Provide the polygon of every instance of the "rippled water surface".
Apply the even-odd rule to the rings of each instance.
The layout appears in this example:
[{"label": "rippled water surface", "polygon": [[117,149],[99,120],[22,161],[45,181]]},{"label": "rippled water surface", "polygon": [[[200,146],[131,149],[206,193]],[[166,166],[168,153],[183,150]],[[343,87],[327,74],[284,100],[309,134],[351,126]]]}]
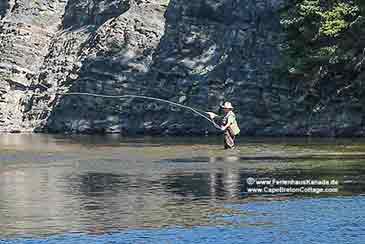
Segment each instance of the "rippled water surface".
[{"label": "rippled water surface", "polygon": [[[221,138],[123,138],[116,136],[61,136],[39,135],[0,135],[0,243],[213,243],[363,243],[365,236],[365,140],[357,139],[336,139],[240,138],[238,149],[230,151],[222,150]],[[249,188],[258,187],[259,181],[278,180],[333,182],[331,186],[310,186],[323,188],[327,187],[334,192],[280,193],[252,193]]]}]

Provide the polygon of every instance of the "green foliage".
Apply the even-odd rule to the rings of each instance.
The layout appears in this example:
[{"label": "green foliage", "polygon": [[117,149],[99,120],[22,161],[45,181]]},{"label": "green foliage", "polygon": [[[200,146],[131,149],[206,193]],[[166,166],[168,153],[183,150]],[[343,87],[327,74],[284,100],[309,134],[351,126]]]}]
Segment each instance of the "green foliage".
[{"label": "green foliage", "polygon": [[[308,100],[313,106],[321,100],[336,96],[338,91],[345,87],[352,87],[351,83],[355,84],[361,70],[355,68],[359,66],[360,60],[363,60],[363,51],[365,47],[364,39],[365,37],[365,29],[364,22],[362,17],[365,13],[365,0],[294,0],[282,13],[281,23],[286,31],[287,37],[287,42],[282,49],[284,56],[284,60],[280,68],[280,75],[286,75],[288,79],[295,82],[296,90],[300,92],[300,96],[304,95],[310,99]],[[358,95],[363,93],[357,90]]]},{"label": "green foliage", "polygon": [[351,6],[350,4],[344,3],[337,3],[330,9],[320,14],[322,18],[323,22],[320,28],[320,33],[323,33],[323,35],[332,36],[338,36],[340,33],[348,28],[351,20],[358,15],[359,9],[357,6]]}]

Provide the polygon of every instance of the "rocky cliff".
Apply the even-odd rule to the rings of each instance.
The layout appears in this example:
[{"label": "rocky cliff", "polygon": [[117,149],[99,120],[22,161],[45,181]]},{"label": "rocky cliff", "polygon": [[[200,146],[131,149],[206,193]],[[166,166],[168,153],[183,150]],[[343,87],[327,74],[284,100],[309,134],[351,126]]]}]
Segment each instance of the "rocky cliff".
[{"label": "rocky cliff", "polygon": [[189,112],[160,103],[134,99],[115,99],[84,96],[73,96],[61,95],[66,92],[81,92],[112,95],[135,94],[161,98],[205,110],[217,111],[221,102],[228,100],[235,105],[243,135],[363,135],[362,114],[355,111],[331,111],[321,114],[314,114],[304,106],[292,90],[291,82],[273,75],[272,69],[281,59],[281,47],[285,39],[285,34],[280,24],[279,12],[286,4],[285,0],[142,0],[40,0],[36,1],[16,0],[0,2],[0,131],[28,131],[86,133],[117,133],[128,134],[135,133],[158,134],[204,134],[217,132],[209,123]]}]

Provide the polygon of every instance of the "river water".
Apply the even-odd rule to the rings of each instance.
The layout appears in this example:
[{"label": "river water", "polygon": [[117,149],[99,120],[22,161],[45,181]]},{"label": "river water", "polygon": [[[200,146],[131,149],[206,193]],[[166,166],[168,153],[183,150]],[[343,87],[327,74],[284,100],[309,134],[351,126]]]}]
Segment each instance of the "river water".
[{"label": "river water", "polygon": [[246,243],[365,243],[365,139],[239,138],[237,150],[223,151],[221,138],[210,137],[194,138],[154,137],[126,138],[112,136],[12,135],[0,135],[0,243]]}]

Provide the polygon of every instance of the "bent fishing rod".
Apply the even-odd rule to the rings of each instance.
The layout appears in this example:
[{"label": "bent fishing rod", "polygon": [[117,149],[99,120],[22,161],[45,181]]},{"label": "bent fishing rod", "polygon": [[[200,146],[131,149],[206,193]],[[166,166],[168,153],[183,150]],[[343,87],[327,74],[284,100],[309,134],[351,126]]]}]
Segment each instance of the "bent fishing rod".
[{"label": "bent fishing rod", "polygon": [[187,109],[205,119],[211,123],[215,128],[221,130],[220,126],[216,124],[214,120],[205,115],[207,112],[202,111],[188,106],[177,103],[167,100],[147,96],[139,95],[112,95],[96,94],[92,93],[76,92],[67,92],[63,93],[57,92],[54,94],[58,95],[69,96],[75,95],[88,96],[96,97],[109,98],[115,99],[132,98],[137,98],[141,99],[152,100],[160,102],[167,103],[174,106],[179,107],[186,109]]}]

